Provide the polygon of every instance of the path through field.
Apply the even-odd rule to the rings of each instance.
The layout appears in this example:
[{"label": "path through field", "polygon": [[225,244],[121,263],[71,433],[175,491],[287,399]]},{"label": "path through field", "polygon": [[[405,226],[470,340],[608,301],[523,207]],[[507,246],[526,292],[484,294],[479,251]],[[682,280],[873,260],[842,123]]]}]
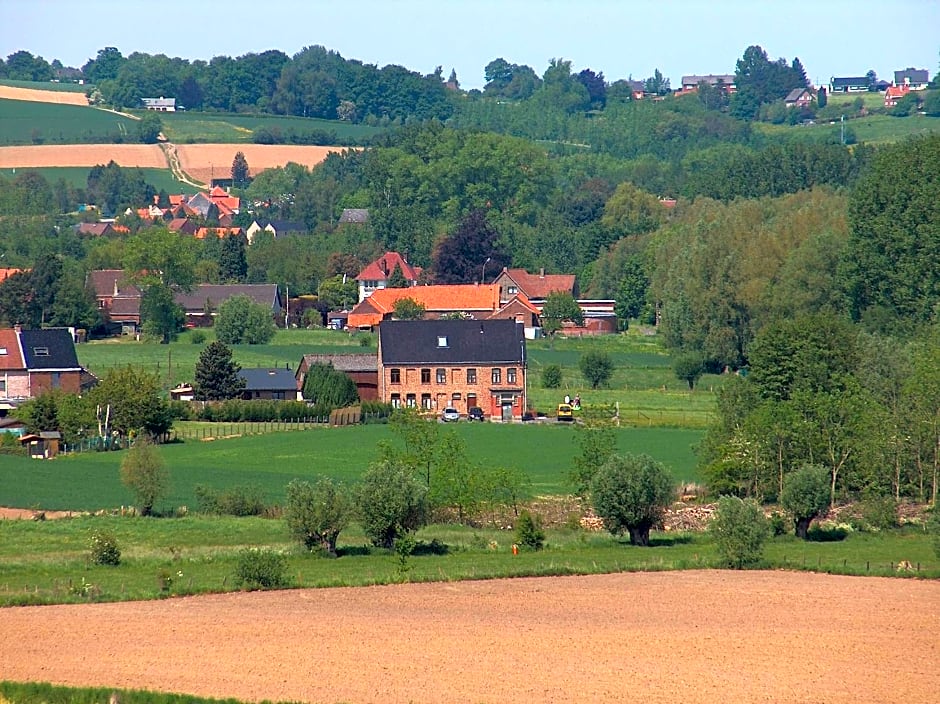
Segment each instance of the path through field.
[{"label": "path through field", "polygon": [[940,685],[940,583],[903,579],[863,578],[781,572],[688,571],[234,594],[129,603],[9,608],[0,612],[0,679],[182,692],[207,696],[331,703],[467,703],[586,702],[713,703],[782,702],[910,704],[935,702]]}]

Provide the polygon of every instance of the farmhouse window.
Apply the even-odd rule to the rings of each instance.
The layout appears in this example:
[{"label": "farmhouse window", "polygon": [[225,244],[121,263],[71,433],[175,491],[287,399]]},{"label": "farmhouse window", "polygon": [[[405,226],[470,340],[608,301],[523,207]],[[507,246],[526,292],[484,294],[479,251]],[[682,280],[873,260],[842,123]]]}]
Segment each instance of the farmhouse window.
[{"label": "farmhouse window", "polygon": [[497,384],[501,383],[501,368],[493,368],[491,371],[491,381],[493,384]]},{"label": "farmhouse window", "polygon": [[446,377],[446,369],[438,368],[436,371],[436,382],[439,384],[445,384],[447,380]]},{"label": "farmhouse window", "polygon": [[507,368],[507,384],[517,384],[517,377],[516,368]]},{"label": "farmhouse window", "polygon": [[0,392],[6,392],[6,379],[4,378],[0,378]]},{"label": "farmhouse window", "polygon": [[391,396],[391,406],[395,409],[401,408],[401,396],[397,393],[393,393]]},{"label": "farmhouse window", "polygon": [[416,408],[416,394],[407,394],[406,400],[406,404],[408,408]]},{"label": "farmhouse window", "polygon": [[421,368],[421,384],[429,384],[431,381],[431,372],[430,368]]},{"label": "farmhouse window", "polygon": [[467,384],[477,384],[477,370],[474,368],[469,368],[466,370],[467,380]]},{"label": "farmhouse window", "polygon": [[432,408],[431,394],[427,393],[423,393],[421,397],[421,405],[423,409],[427,410]]},{"label": "farmhouse window", "polygon": [[281,391],[273,391],[272,396],[273,400],[284,400],[285,398],[285,392]]},{"label": "farmhouse window", "polygon": [[514,295],[518,293],[518,288],[515,286],[508,286],[507,289],[507,293],[510,295]]},{"label": "farmhouse window", "polygon": [[395,384],[401,384],[401,370],[398,368],[392,368],[390,371],[390,383]]}]

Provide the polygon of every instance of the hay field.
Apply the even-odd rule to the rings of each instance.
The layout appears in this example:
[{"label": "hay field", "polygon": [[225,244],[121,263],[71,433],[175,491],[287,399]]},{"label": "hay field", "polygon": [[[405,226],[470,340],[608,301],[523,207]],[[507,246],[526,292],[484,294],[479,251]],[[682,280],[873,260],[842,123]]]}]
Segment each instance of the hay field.
[{"label": "hay field", "polygon": [[79,144],[75,145],[40,145],[0,147],[0,169],[38,167],[90,167],[99,164],[107,164],[111,159],[123,167],[139,166],[145,168],[167,169],[167,163],[163,153],[158,145],[110,144]]},{"label": "hay field", "polygon": [[88,101],[83,92],[77,92],[31,89],[4,85],[0,85],[0,99],[8,99],[39,102],[88,106]]},{"label": "hay field", "polygon": [[253,176],[268,168],[283,166],[289,162],[301,164],[311,168],[324,160],[329,153],[342,151],[344,147],[246,144],[177,144],[176,149],[179,156],[182,169],[193,179],[208,184],[212,178],[229,178],[234,155],[239,151],[243,152]]}]

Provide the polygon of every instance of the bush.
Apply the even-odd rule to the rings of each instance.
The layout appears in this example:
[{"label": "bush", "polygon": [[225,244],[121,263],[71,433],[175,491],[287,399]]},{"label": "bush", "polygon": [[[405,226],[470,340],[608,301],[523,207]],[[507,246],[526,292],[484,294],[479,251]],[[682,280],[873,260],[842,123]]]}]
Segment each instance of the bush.
[{"label": "bush", "polygon": [[269,550],[264,550],[256,548],[250,548],[240,551],[237,557],[235,577],[235,586],[252,590],[277,588],[287,586],[289,582],[286,576],[287,561],[283,554]]},{"label": "bush", "polygon": [[200,344],[204,343],[206,339],[206,334],[204,330],[196,329],[192,331],[190,336],[190,340],[192,344]]},{"label": "bush", "polygon": [[541,381],[543,388],[553,389],[558,388],[561,386],[563,379],[562,369],[559,365],[553,364],[549,364],[542,370]]},{"label": "bush", "polygon": [[738,497],[724,496],[719,499],[718,508],[708,528],[709,532],[715,541],[720,558],[725,565],[735,569],[739,569],[759,563],[763,553],[763,546],[770,531],[769,525],[759,505],[752,499],[742,499]]},{"label": "bush", "polygon": [[95,530],[91,535],[89,543],[92,564],[116,566],[120,564],[121,553],[118,545],[116,539],[113,534],[107,531]]},{"label": "bush", "polygon": [[769,522],[771,533],[774,537],[780,536],[786,534],[788,529],[786,519],[784,515],[778,512],[773,512],[770,517]]},{"label": "bush", "polygon": [[896,500],[891,496],[869,498],[862,502],[860,508],[864,529],[877,531],[895,528],[899,527],[898,505]]},{"label": "bush", "polygon": [[516,523],[515,532],[516,542],[520,545],[533,550],[541,550],[544,545],[545,534],[541,527],[541,521],[537,516],[533,516],[529,511],[523,510],[520,514]]},{"label": "bush", "polygon": [[120,466],[120,477],[123,484],[134,494],[140,514],[145,517],[151,514],[155,503],[168,492],[169,475],[159,452],[154,444],[144,437],[140,437],[128,451]]},{"label": "bush", "polygon": [[410,469],[393,462],[384,461],[369,468],[363,477],[357,495],[357,504],[360,524],[374,546],[391,549],[398,538],[425,525],[429,512],[427,488],[413,479]]},{"label": "bush", "polygon": [[935,504],[925,525],[927,533],[931,536],[934,551],[937,557],[940,558],[940,508]]},{"label": "bush", "polygon": [[259,516],[265,513],[265,507],[263,491],[259,486],[237,486],[222,490],[213,489],[204,485],[197,485],[194,490],[201,512],[209,514],[226,515],[242,517],[247,516]]},{"label": "bush", "polygon": [[336,545],[339,533],[349,524],[352,512],[353,503],[347,489],[322,476],[313,486],[309,482],[294,480],[287,485],[284,514],[290,534],[308,550],[312,550],[318,547],[331,556],[336,556]]},{"label": "bush", "polygon": [[598,350],[593,350],[582,355],[579,361],[579,367],[583,376],[591,386],[592,390],[599,387],[608,383],[614,371],[614,367],[612,359],[606,352]]}]

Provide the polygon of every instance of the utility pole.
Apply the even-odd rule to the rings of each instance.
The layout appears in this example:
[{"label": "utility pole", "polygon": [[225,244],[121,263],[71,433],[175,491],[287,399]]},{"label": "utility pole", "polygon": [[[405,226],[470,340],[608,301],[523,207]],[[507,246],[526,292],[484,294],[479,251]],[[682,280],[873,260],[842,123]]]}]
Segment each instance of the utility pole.
[{"label": "utility pole", "polygon": [[841,143],[844,147],[845,143],[845,138],[844,123],[845,117],[843,113],[841,116]]}]

